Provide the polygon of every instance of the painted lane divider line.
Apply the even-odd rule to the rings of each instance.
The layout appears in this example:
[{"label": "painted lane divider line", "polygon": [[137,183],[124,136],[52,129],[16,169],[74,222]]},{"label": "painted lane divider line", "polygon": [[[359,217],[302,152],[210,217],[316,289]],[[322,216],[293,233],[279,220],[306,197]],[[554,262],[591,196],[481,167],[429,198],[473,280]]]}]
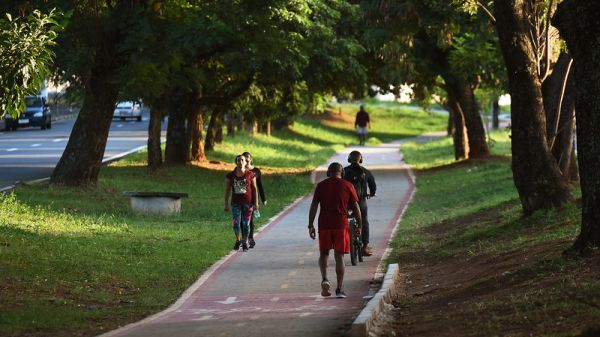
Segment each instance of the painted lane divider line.
[{"label": "painted lane divider line", "polygon": [[229,297],[224,301],[216,301],[216,303],[219,303],[227,305],[239,302],[243,302],[241,301],[236,301],[237,297]]},{"label": "painted lane divider line", "polygon": [[308,296],[311,298],[314,298],[316,302],[320,302],[324,300],[324,297],[323,296],[319,294],[319,295]]}]

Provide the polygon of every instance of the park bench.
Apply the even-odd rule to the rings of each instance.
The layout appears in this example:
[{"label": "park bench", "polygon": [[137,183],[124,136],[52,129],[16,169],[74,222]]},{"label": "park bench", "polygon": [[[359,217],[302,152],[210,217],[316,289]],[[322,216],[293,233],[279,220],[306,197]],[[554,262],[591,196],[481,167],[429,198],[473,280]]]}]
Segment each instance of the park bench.
[{"label": "park bench", "polygon": [[130,205],[133,210],[139,213],[146,214],[153,214],[164,215],[176,213],[179,213],[181,208],[181,198],[189,197],[187,193],[165,192],[141,192],[127,191],[122,193],[122,195],[130,197]]}]

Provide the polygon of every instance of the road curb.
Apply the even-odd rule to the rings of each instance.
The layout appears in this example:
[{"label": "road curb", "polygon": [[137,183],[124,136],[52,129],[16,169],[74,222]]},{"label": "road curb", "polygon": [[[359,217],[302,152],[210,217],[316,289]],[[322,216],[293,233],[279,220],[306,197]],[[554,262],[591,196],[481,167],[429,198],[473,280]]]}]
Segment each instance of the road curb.
[{"label": "road curb", "polygon": [[351,337],[365,337],[369,335],[369,331],[373,321],[383,309],[385,303],[390,303],[397,294],[399,288],[399,284],[398,280],[400,276],[398,264],[390,264],[383,280],[383,283],[380,289],[375,295],[367,304],[359,314],[352,324],[350,334]]},{"label": "road curb", "polygon": [[[15,184],[0,188],[0,194],[7,194],[18,187],[19,185],[24,184],[36,184],[48,182],[50,181],[50,177],[43,178],[32,180],[22,182],[20,181],[16,182]],[[102,160],[102,165],[106,165],[120,160],[125,157],[129,155],[143,150],[147,148],[147,145],[143,145],[133,149]]]}]

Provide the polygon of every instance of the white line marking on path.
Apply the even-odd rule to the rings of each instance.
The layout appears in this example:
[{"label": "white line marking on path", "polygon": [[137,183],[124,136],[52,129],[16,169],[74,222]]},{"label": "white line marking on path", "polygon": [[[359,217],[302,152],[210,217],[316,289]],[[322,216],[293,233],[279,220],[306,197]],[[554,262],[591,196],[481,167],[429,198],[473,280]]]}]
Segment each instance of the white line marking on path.
[{"label": "white line marking on path", "polygon": [[273,302],[275,302],[279,301],[280,297],[274,297],[270,300]]},{"label": "white line marking on path", "polygon": [[52,142],[59,142],[65,139],[59,138],[55,138],[57,139],[53,139]]},{"label": "white line marking on path", "polygon": [[37,144],[32,144],[31,147],[38,147],[42,145],[43,144],[35,143]]},{"label": "white line marking on path", "polygon": [[198,321],[202,321],[209,320],[213,318],[213,315],[206,315],[199,318],[193,319],[191,320]]},{"label": "white line marking on path", "polygon": [[299,317],[306,317],[312,315],[312,313],[304,312],[306,313],[301,313],[300,312]]},{"label": "white line marking on path", "polygon": [[302,265],[306,262],[304,260],[300,260],[299,259],[298,264]]},{"label": "white line marking on path", "polygon": [[18,150],[18,148],[10,148],[5,151],[9,152],[13,152]]},{"label": "white line marking on path", "polygon": [[315,302],[316,301],[320,302],[324,300],[324,297],[320,295],[312,295],[314,296],[310,296],[308,297],[315,298]]},{"label": "white line marking on path", "polygon": [[215,301],[218,303],[225,304],[227,305],[239,302],[242,302],[240,301],[236,301],[236,298],[238,297],[229,297],[224,301]]},{"label": "white line marking on path", "polygon": [[291,271],[287,274],[290,276],[295,276],[297,272],[298,271],[293,270],[295,271]]},{"label": "white line marking on path", "polygon": [[281,289],[286,289],[290,286],[286,283],[285,283],[281,285]]}]

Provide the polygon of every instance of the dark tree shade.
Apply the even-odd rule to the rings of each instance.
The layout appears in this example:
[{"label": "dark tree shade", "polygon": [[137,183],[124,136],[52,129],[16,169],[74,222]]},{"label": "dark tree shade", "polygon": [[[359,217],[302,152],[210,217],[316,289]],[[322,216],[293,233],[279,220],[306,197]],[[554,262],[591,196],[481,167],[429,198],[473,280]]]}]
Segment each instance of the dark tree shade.
[{"label": "dark tree shade", "polygon": [[578,159],[582,194],[582,208],[581,231],[573,246],[573,250],[580,252],[585,252],[591,247],[600,247],[600,140],[597,132],[600,128],[600,92],[598,84],[600,80],[600,70],[597,63],[600,58],[600,20],[598,16],[600,9],[600,2],[580,0],[579,1],[567,0],[559,5],[553,20],[553,24],[558,27],[574,59],[575,101],[576,114]]}]

